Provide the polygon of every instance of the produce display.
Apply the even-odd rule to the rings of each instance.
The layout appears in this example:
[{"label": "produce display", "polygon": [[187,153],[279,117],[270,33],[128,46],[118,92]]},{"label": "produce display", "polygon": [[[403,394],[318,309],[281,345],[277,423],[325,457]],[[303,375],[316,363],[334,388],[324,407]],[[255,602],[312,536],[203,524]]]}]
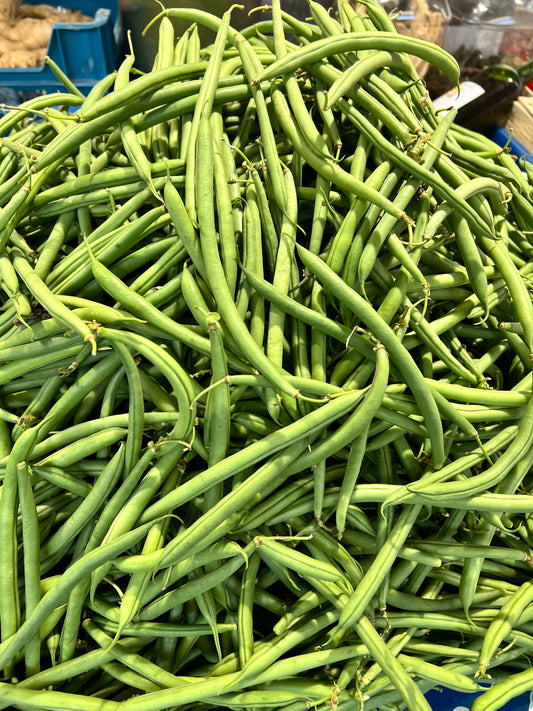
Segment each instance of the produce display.
[{"label": "produce display", "polygon": [[8,1],[0,3],[0,68],[26,68],[39,66],[43,64],[52,32],[53,25],[57,23],[67,23],[87,22],[93,19],[77,10],[64,10],[45,4],[34,5]]},{"label": "produce display", "polygon": [[[483,137],[453,124],[454,112],[437,115],[409,57],[430,62],[456,82],[459,68],[453,58],[426,40],[400,35],[380,4],[365,0],[358,11],[342,0],[336,18],[311,0],[308,21],[294,19],[274,0],[271,15],[258,15],[242,34],[231,27],[233,8],[220,18],[197,9],[163,9],[150,30],[160,32],[154,70],[139,76],[132,53],[86,97],[64,76],[65,93],[34,98],[0,118],[0,475],[0,708],[87,711],[161,711],[165,709],[431,710],[424,693],[439,686],[469,692],[490,686],[472,705],[473,711],[493,711],[533,686],[533,517],[533,305],[531,297],[533,207],[529,169]],[[190,29],[176,39],[172,18],[189,21]],[[212,44],[200,43],[198,27],[211,29]]]}]

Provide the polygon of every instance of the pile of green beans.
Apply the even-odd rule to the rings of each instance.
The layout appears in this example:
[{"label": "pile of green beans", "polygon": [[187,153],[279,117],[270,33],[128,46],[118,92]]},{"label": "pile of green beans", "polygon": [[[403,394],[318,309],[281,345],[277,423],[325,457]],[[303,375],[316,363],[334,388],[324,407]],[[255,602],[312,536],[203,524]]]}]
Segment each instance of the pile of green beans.
[{"label": "pile of green beans", "polygon": [[[59,70],[66,92],[34,98],[0,117],[0,708],[90,711],[161,711],[165,709],[430,710],[424,693],[439,686],[472,693],[490,685],[473,703],[472,711],[495,711],[514,696],[533,688],[533,550],[533,301],[533,201],[528,168],[483,137],[454,125],[454,112],[437,116],[409,56],[420,56],[457,81],[458,68],[452,57],[428,42],[399,35],[380,4],[363,0],[363,12],[340,0],[336,17],[309,0],[309,22],[292,18],[276,1],[241,34],[231,27],[232,8],[221,19],[196,9],[164,9],[156,19],[160,45],[152,72],[137,73],[133,52],[85,97]],[[176,39],[172,18],[190,21],[189,29]],[[202,46],[198,27],[212,31],[213,43]]]}]

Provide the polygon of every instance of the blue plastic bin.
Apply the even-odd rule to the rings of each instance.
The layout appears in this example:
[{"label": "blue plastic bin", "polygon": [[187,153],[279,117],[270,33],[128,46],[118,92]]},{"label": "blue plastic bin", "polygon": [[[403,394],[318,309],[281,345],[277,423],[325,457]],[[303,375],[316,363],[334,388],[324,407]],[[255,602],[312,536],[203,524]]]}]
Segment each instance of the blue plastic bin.
[{"label": "blue plastic bin", "polygon": [[493,122],[481,127],[481,132],[501,147],[508,147],[513,155],[520,160],[524,160],[533,164],[533,152],[519,141],[505,128]]},{"label": "blue plastic bin", "polygon": [[[73,10],[79,10],[85,14],[94,18],[91,22],[79,23],[56,23],[53,27],[47,54],[65,73],[82,92],[87,93],[93,85],[116,68],[117,56],[121,38],[121,27],[118,0],[61,0],[61,6]],[[25,99],[40,93],[49,93],[65,90],[46,63],[40,67],[26,68],[0,69],[0,86],[22,93],[20,98]],[[40,0],[24,0],[25,4],[39,4]]]},{"label": "blue plastic bin", "polygon": [[[446,689],[440,690],[432,690],[426,694],[426,698],[431,706],[432,711],[469,711],[474,700],[478,696],[484,692],[478,692],[467,694]],[[533,691],[522,694],[503,706],[500,711],[533,711]]]}]

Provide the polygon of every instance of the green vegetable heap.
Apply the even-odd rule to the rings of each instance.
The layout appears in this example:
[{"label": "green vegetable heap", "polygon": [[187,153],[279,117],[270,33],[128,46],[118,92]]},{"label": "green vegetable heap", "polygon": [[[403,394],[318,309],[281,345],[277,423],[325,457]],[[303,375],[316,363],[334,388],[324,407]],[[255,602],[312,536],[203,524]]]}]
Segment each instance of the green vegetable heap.
[{"label": "green vegetable heap", "polygon": [[[336,19],[310,0],[311,21],[296,21],[274,0],[271,14],[240,33],[231,28],[231,9],[220,19],[193,8],[165,10],[159,16],[159,50],[152,72],[138,76],[133,53],[85,98],[61,71],[66,93],[34,98],[0,118],[0,533],[0,708],[87,711],[159,711],[163,709],[430,710],[423,693],[439,685],[471,693],[493,683],[472,705],[473,711],[493,711],[533,685],[533,583],[531,577],[533,530],[533,302],[533,201],[527,169],[488,140],[453,124],[454,112],[438,117],[408,56],[420,56],[457,81],[458,67],[449,55],[428,42],[398,35],[388,14],[370,0],[357,12],[343,0]],[[171,17],[191,23],[177,42]],[[211,30],[214,43],[202,47],[198,26]]]}]

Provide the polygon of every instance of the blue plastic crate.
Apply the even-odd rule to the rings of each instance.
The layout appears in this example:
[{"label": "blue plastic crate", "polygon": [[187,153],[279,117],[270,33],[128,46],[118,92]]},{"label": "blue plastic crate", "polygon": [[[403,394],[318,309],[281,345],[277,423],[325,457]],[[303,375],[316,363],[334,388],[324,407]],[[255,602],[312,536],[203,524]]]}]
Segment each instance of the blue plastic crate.
[{"label": "blue plastic crate", "polygon": [[[440,690],[433,690],[427,693],[426,697],[433,711],[469,711],[474,699],[484,692],[478,692],[467,694],[446,689]],[[500,711],[533,711],[533,691],[520,695],[503,706]]]},{"label": "blue plastic crate", "polygon": [[[115,69],[121,36],[121,29],[118,0],[61,0],[61,6],[73,10],[79,10],[89,16],[94,17],[93,21],[81,23],[56,23],[53,27],[47,54],[65,73],[82,92],[87,93],[92,86]],[[0,86],[19,92],[24,99],[39,93],[49,93],[65,90],[46,63],[40,67],[26,68],[0,69]],[[39,4],[40,0],[24,0],[28,4]]]}]

